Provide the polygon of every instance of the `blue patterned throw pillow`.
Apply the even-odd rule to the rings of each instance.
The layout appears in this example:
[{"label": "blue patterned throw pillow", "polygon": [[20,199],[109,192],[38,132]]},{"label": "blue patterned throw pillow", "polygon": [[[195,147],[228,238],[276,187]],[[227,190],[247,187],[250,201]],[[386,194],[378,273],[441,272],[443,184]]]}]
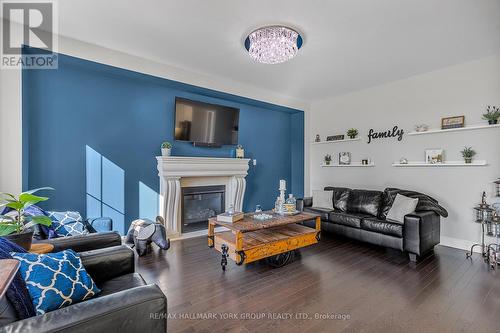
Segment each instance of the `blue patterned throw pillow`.
[{"label": "blue patterned throw pillow", "polygon": [[80,213],[72,211],[61,212],[53,211],[48,211],[47,214],[52,220],[52,225],[56,234],[59,236],[67,236],[84,235],[90,232],[86,229],[81,216]]},{"label": "blue patterned throw pillow", "polygon": [[83,301],[92,297],[100,292],[92,279],[85,269],[78,254],[72,250],[66,250],[61,252],[38,255],[39,254],[11,252],[12,257],[19,260],[21,264],[19,270],[26,283],[28,291],[31,297],[37,315],[39,315],[73,304]]}]

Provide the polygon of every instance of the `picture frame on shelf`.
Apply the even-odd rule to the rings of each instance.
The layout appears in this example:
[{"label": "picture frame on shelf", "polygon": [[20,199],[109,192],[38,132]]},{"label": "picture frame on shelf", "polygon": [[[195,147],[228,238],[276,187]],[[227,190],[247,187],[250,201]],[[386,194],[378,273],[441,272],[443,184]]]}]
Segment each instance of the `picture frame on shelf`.
[{"label": "picture frame on shelf", "polygon": [[439,148],[440,149],[426,149],[425,152],[425,162],[428,164],[439,164],[444,163],[444,150]]},{"label": "picture frame on shelf", "polygon": [[351,163],[351,153],[349,152],[342,152],[340,153],[339,154],[339,165],[350,165]]},{"label": "picture frame on shelf", "polygon": [[441,119],[441,128],[442,130],[449,129],[457,128],[461,128],[465,127],[465,116],[461,115],[463,116],[459,116],[447,117]]}]

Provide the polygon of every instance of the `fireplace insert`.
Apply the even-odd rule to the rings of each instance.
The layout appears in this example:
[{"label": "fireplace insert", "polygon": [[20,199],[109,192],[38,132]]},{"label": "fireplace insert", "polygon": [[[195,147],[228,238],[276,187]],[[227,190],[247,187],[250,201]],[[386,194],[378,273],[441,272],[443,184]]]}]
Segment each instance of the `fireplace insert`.
[{"label": "fireplace insert", "polygon": [[182,217],[181,232],[185,233],[194,231],[207,229],[208,225],[208,219],[217,215],[225,211],[225,185],[219,186],[204,186],[186,187],[182,188],[182,207],[181,205]]}]

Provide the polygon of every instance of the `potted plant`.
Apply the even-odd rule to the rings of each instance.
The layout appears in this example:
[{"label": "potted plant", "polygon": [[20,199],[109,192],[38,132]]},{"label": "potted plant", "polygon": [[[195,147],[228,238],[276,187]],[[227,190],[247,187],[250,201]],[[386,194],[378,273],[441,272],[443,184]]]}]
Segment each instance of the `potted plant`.
[{"label": "potted plant", "polygon": [[162,156],[170,156],[171,154],[171,150],[172,146],[170,142],[164,141],[161,145]]},{"label": "potted plant", "polygon": [[332,158],[330,154],[328,154],[324,156],[324,159],[325,165],[330,165],[330,164],[332,160]]},{"label": "potted plant", "polygon": [[498,123],[498,120],[500,116],[500,108],[493,106],[489,106],[487,107],[487,111],[484,115],[483,113],[483,119],[487,120],[490,125],[493,125]]},{"label": "potted plant", "polygon": [[45,187],[23,192],[17,197],[9,193],[0,193],[0,208],[6,207],[10,208],[13,212],[12,214],[4,215],[0,215],[0,236],[5,237],[6,238],[27,250],[29,250],[31,246],[33,233],[32,227],[37,224],[41,224],[49,227],[52,223],[50,218],[46,216],[30,216],[25,214],[25,210],[29,207],[34,205],[40,202],[48,200],[48,197],[40,197],[33,194],[41,190],[54,190],[51,188]]},{"label": "potted plant", "polygon": [[472,163],[472,160],[476,153],[471,147],[465,147],[461,152],[463,157],[465,161],[465,163],[469,164]]},{"label": "potted plant", "polygon": [[359,133],[357,129],[352,128],[347,131],[348,138],[352,139],[356,138]]}]

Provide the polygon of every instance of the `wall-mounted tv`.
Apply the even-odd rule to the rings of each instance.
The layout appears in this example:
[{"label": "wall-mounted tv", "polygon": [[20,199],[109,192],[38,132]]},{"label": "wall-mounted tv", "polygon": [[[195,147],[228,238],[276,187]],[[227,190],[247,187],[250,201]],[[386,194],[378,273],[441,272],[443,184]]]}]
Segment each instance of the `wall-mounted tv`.
[{"label": "wall-mounted tv", "polygon": [[231,107],[200,102],[177,97],[175,102],[176,106],[175,119],[175,139],[181,141],[186,141],[191,142],[195,145],[215,147],[219,147],[223,145],[234,145],[238,144],[239,109]]}]

